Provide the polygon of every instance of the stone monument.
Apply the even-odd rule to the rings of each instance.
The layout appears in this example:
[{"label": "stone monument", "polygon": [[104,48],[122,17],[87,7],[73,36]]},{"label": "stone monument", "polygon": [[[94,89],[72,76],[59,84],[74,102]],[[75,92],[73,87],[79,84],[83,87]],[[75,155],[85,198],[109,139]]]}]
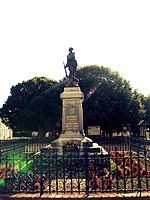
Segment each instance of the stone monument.
[{"label": "stone monument", "polygon": [[[79,84],[78,86],[79,81],[75,76],[76,71],[77,67],[77,62],[75,58],[75,54],[73,51],[73,47],[69,48],[69,53],[67,56],[67,64],[64,66],[66,74],[67,79],[67,83],[63,93],[60,94],[60,98],[62,99],[62,131],[59,137],[59,138],[52,142],[52,147],[57,151],[58,155],[62,155],[63,154],[63,150],[69,146],[70,144],[76,151],[77,149],[81,152],[83,152],[83,149],[93,147],[93,143],[91,139],[86,137],[85,136],[83,128],[83,112],[82,103],[84,99],[84,96],[80,89]],[[69,70],[69,76],[66,71],[66,70],[67,66]]]}]

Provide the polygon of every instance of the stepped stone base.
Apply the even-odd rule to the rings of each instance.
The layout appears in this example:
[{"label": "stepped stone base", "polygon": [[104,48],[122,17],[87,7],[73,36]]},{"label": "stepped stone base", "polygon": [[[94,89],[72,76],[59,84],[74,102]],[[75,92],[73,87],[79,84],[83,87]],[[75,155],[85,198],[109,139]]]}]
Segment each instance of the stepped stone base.
[{"label": "stepped stone base", "polygon": [[59,137],[59,138],[52,142],[51,145],[52,146],[51,150],[57,152],[58,155],[63,155],[63,153],[65,149],[69,151],[70,148],[74,149],[74,151],[80,152],[80,155],[84,154],[85,150],[89,152],[90,152],[91,149],[92,153],[95,150],[101,154],[107,154],[107,153],[102,147],[95,143],[93,143],[91,139],[85,136],[83,129],[83,111],[82,106],[83,98],[83,94],[80,89],[80,87],[65,87],[63,93],[61,93],[60,98],[61,98],[63,102],[62,115],[62,132]]},{"label": "stepped stone base", "polygon": [[[57,140],[53,141],[52,144],[51,144],[54,149],[57,150],[58,154],[62,154],[63,152],[63,148],[67,148],[67,145],[71,144],[76,146],[80,148],[82,148],[85,137],[83,129],[83,113],[82,104],[84,96],[80,89],[80,87],[65,87],[63,93],[61,93],[60,98],[61,98],[63,102],[62,115],[62,132]],[[91,143],[92,143],[92,140],[88,138],[87,137],[86,142]]]}]

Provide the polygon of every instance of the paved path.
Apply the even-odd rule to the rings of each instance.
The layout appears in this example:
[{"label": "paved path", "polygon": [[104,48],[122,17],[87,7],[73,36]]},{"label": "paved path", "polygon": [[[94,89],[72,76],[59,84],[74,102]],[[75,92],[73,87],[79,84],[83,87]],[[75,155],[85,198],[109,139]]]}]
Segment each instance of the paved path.
[{"label": "paved path", "polygon": [[81,194],[45,194],[47,193],[43,194],[40,198],[39,194],[26,194],[20,193],[22,194],[6,195],[0,195],[0,200],[21,200],[25,199],[30,200],[40,200],[40,199],[44,200],[48,199],[53,200],[51,199],[60,200],[78,200],[76,199],[81,200],[91,200],[95,199],[100,200],[119,200],[119,199],[124,200],[150,200],[150,192],[143,192],[140,196],[140,193],[131,193],[123,194],[109,193],[89,194],[91,195]]}]

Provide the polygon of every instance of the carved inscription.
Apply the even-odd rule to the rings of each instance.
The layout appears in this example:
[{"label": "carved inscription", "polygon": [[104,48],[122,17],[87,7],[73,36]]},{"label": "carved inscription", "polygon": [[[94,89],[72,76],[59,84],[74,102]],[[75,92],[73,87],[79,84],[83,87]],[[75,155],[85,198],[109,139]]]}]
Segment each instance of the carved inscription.
[{"label": "carved inscription", "polygon": [[[70,115],[67,115],[66,117],[65,130],[70,131],[74,131],[72,132],[78,131],[79,131],[79,130],[78,115],[73,115],[72,112],[73,114],[73,110],[71,110],[70,113]],[[67,113],[69,114],[69,112]]]},{"label": "carved inscription", "polygon": [[63,105],[65,108],[72,107],[80,107],[80,106],[82,102],[75,100],[77,101],[64,101]]}]

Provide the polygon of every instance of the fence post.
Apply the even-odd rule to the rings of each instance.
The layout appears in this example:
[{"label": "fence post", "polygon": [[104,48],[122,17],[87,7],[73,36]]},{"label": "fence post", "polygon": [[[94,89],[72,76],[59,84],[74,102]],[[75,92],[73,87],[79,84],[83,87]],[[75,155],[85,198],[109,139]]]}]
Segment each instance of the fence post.
[{"label": "fence post", "polygon": [[51,192],[51,155],[49,155],[48,159],[49,157],[49,163],[48,161],[49,165],[48,167],[49,171],[49,177],[48,175],[49,179],[48,181],[49,187],[49,195]]},{"label": "fence post", "polygon": [[56,169],[56,189],[58,195],[58,155],[56,151],[55,159],[56,167],[55,165]]},{"label": "fence post", "polygon": [[124,178],[124,193],[126,193],[126,183],[127,179],[126,178],[125,168],[126,158],[124,150],[125,152],[124,147],[123,145],[123,164]]},{"label": "fence post", "polygon": [[148,176],[147,178],[148,172],[147,159],[147,152],[145,148],[144,151],[144,159],[146,172],[146,189],[148,193],[148,184],[149,186],[148,181]]},{"label": "fence post", "polygon": [[133,169],[132,164],[132,160],[134,157],[132,155],[132,149],[131,148],[132,146],[130,144],[130,161],[131,175],[131,181],[132,193],[133,191],[133,179],[132,175]]},{"label": "fence post", "polygon": [[115,145],[115,154],[116,158],[115,156],[116,164],[116,172],[115,172],[117,175],[117,181],[116,179],[117,183],[116,182],[117,185],[117,194],[118,192],[118,180],[119,182],[118,177],[118,163],[117,165],[118,160],[117,149]]},{"label": "fence post", "polygon": [[85,148],[85,162],[86,176],[86,193],[88,196],[89,192],[89,173],[88,160],[88,158],[89,160],[87,151]]},{"label": "fence post", "polygon": [[7,180],[8,176],[7,177],[8,173],[7,175],[8,165],[8,154],[6,154],[5,161],[5,177],[6,175],[5,182],[5,193],[7,190],[7,184],[8,178]]},{"label": "fence post", "polygon": [[141,195],[141,181],[140,168],[140,159],[139,148],[138,151],[138,192],[140,189],[140,197]]},{"label": "fence post", "polygon": [[40,198],[43,194],[43,155],[41,151],[40,154]]},{"label": "fence post", "polygon": [[65,186],[66,185],[65,182],[66,182],[65,177],[65,153],[63,153],[63,186],[64,194],[66,193],[65,189],[66,191]]}]

